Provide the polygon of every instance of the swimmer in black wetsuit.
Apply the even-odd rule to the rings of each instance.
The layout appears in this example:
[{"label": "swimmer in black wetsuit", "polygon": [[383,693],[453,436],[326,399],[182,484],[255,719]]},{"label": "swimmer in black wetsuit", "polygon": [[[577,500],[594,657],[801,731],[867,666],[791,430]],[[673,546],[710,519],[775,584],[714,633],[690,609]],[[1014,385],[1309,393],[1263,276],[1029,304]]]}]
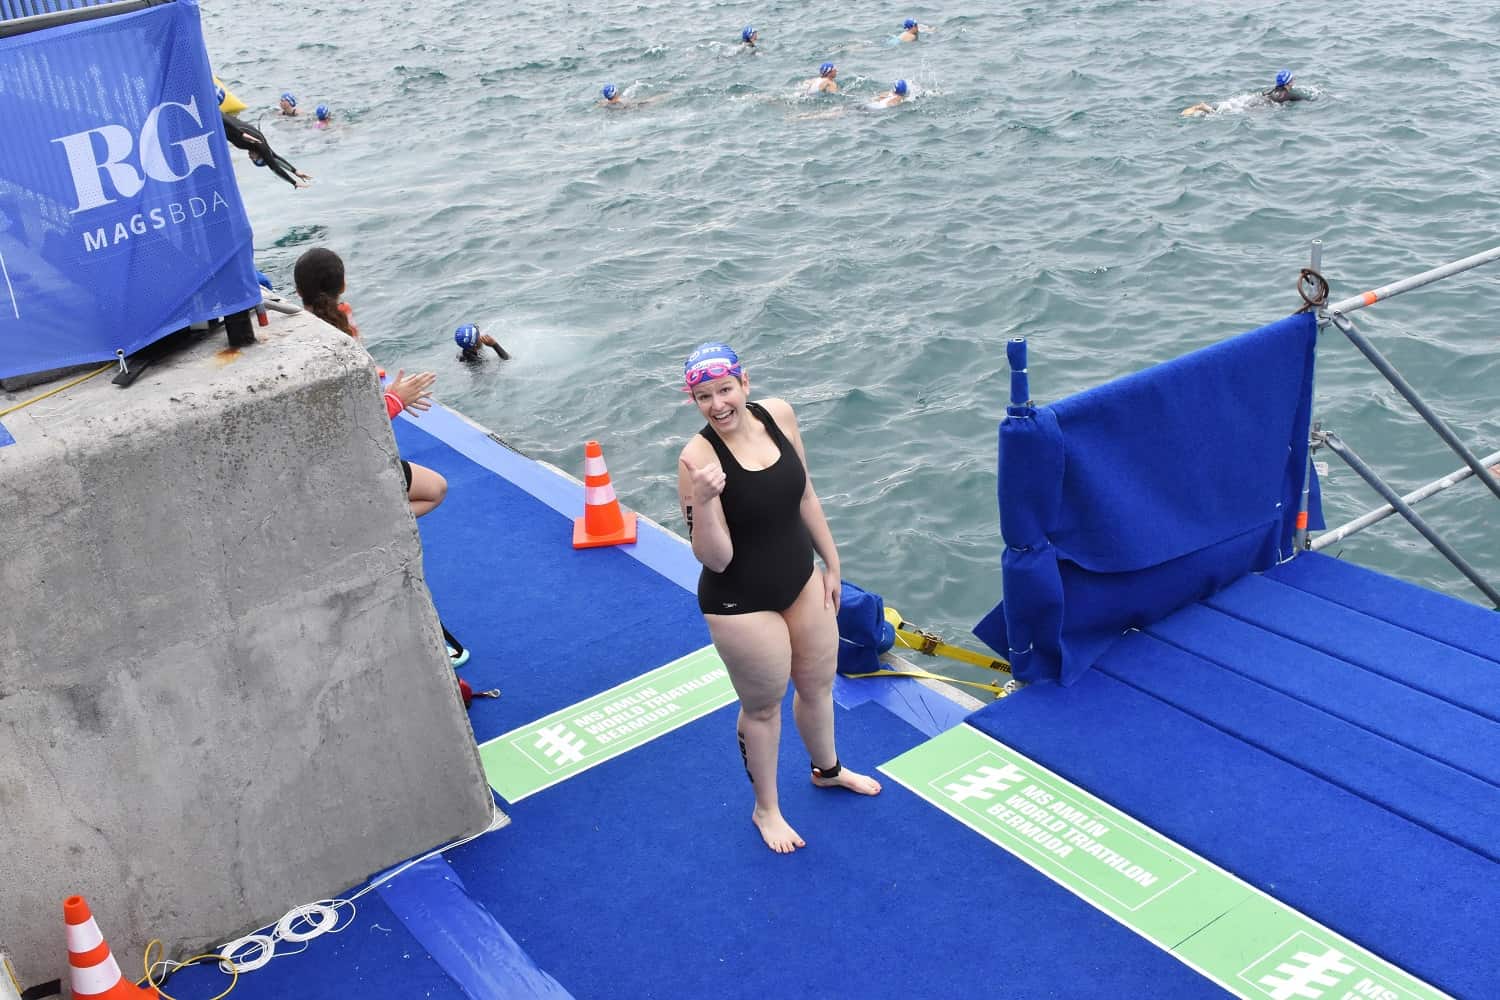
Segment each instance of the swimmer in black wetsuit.
[{"label": "swimmer in black wetsuit", "polygon": [[1273,88],[1262,92],[1264,96],[1273,103],[1277,104],[1300,101],[1311,100],[1311,95],[1293,88],[1294,73],[1289,69],[1282,69],[1277,74]]},{"label": "swimmer in black wetsuit", "polygon": [[[755,793],[754,822],[768,847],[786,854],[806,844],[780,813],[776,781],[782,704],[788,681],[795,687],[794,718],[812,759],[812,783],[874,796],[882,788],[876,780],[841,767],[835,745],[832,689],[839,641],[835,616],[841,588],[838,552],[806,468],[805,454],[793,409],[782,399],[749,402],[747,379],[734,352],[724,343],[700,345],[684,365],[686,387],[708,424],[685,445],[679,463],[679,494],[694,554],[703,565],[698,588],[699,607],[741,702],[737,729],[742,756]],[[825,563],[821,571],[814,563],[815,552]]]},{"label": "swimmer in black wetsuit", "polygon": [[510,360],[510,356],[496,340],[487,334],[483,334],[475,324],[465,324],[455,330],[454,339],[460,350],[458,360],[468,363],[477,363],[485,360],[481,348],[487,346],[493,348],[500,360]]},{"label": "swimmer in black wetsuit", "polygon": [[273,150],[263,134],[255,127],[231,115],[220,112],[226,137],[231,144],[248,152],[252,161],[258,166],[266,166],[295,187],[307,187],[306,181],[311,180],[311,176],[298,170],[288,161]]}]

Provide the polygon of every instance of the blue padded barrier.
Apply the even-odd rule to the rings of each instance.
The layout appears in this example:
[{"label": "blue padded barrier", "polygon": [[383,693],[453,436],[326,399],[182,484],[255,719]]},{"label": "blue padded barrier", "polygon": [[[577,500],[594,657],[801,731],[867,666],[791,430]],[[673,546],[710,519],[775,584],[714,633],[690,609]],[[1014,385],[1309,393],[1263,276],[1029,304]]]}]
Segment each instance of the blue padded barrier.
[{"label": "blue padded barrier", "polygon": [[[1306,464],[1316,323],[1311,314],[1300,314],[1043,407],[1011,406],[1000,430],[998,489],[1005,549],[1002,570],[1005,598],[974,630],[981,640],[1009,655],[1018,679],[1075,681],[1125,629],[1142,626],[1252,571],[1263,570],[1290,554]],[[1322,524],[1315,501],[1308,520]]]}]

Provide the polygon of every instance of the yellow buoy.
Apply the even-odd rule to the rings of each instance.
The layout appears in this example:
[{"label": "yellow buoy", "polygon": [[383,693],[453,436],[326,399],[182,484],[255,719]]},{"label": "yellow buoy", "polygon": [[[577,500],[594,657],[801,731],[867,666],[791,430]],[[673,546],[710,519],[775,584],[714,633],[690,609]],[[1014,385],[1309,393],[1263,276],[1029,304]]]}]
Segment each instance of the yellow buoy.
[{"label": "yellow buoy", "polygon": [[223,83],[218,77],[214,76],[214,83],[224,95],[219,106],[222,112],[233,115],[247,109],[247,105],[225,87]]}]

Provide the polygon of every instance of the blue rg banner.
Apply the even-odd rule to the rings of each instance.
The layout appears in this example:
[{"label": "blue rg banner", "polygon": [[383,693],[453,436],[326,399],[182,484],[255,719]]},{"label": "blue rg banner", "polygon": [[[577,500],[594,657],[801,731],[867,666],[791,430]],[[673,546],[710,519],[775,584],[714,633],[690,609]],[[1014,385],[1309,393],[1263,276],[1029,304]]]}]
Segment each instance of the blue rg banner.
[{"label": "blue rg banner", "polygon": [[251,307],[260,301],[252,260],[252,233],[237,189],[200,27],[197,0],[181,0],[135,12],[0,39],[0,377],[114,358],[118,349],[129,354],[181,327]]}]

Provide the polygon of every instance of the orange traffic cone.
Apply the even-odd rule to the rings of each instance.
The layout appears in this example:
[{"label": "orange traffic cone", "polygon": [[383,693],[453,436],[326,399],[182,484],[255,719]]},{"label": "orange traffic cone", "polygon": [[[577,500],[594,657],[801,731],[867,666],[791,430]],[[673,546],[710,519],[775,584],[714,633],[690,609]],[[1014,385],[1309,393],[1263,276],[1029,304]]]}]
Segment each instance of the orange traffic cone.
[{"label": "orange traffic cone", "polygon": [[73,1000],[159,1000],[158,991],[137,987],[124,977],[82,896],[74,895],[63,901]]},{"label": "orange traffic cone", "polygon": [[599,441],[587,441],[585,451],[585,515],[575,520],[573,543],[574,549],[632,543],[637,540],[637,514],[622,512],[608,474]]}]

